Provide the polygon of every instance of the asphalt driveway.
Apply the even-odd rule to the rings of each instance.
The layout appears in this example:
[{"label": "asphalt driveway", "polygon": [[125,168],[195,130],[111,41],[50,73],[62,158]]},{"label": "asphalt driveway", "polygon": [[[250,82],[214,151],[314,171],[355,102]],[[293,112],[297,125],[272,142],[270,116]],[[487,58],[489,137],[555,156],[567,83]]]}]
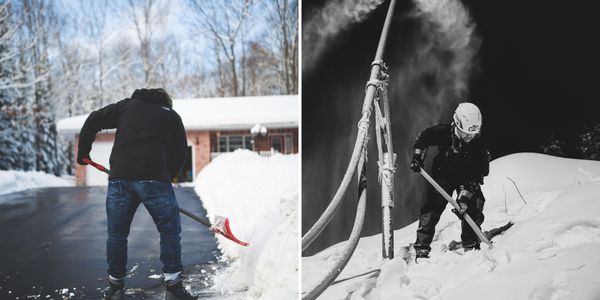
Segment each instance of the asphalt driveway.
[{"label": "asphalt driveway", "polygon": [[[0,299],[30,298],[49,299],[93,299],[98,297],[98,289],[106,286],[106,273],[105,244],[106,238],[105,187],[72,187],[36,189],[0,196]],[[125,284],[130,298],[153,298],[151,294],[160,294],[162,266],[159,259],[159,235],[151,218],[141,204],[133,221],[129,238],[128,277]],[[182,215],[182,262],[193,278],[193,289],[198,292],[210,285],[210,275],[220,266],[216,259],[219,254],[214,236],[207,228]],[[191,188],[174,188],[180,206],[198,215],[205,216],[200,200]]]}]

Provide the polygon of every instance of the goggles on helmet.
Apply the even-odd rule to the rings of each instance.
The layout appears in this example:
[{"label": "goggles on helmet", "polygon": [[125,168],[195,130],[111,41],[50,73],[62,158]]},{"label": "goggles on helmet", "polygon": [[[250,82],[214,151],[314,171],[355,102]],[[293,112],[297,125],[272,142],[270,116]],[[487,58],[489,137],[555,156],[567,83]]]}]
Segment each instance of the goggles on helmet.
[{"label": "goggles on helmet", "polygon": [[457,126],[455,126],[455,131],[457,136],[462,140],[466,142],[469,142],[480,134],[480,132],[471,132],[473,133],[466,132],[462,130]]}]

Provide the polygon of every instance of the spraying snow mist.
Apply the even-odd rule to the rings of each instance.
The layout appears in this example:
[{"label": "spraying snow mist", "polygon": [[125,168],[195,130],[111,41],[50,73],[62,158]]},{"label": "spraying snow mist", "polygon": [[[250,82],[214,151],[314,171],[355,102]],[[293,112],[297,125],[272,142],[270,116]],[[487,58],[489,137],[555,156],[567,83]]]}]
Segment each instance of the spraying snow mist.
[{"label": "spraying snow mist", "polygon": [[[469,79],[478,68],[477,53],[481,42],[468,10],[457,0],[423,0],[412,3],[401,3],[396,8],[384,59],[390,68],[389,91],[394,148],[398,154],[395,191],[394,226],[398,228],[416,220],[423,198],[425,182],[408,168],[414,140],[419,131],[435,124],[451,121],[452,113],[457,103],[468,100]],[[363,23],[347,26],[356,20],[342,8],[338,14],[345,17],[327,18],[326,10],[334,10],[333,4],[342,2],[331,0],[323,9],[305,21],[303,51],[304,71],[311,68],[303,77],[303,187],[303,232],[307,231],[317,219],[336,190],[348,163],[357,132],[357,127],[364,94],[364,85],[368,78],[368,67],[374,56],[377,39],[381,32],[383,20],[370,20],[374,12],[361,14]],[[346,193],[346,200],[323,233],[303,255],[309,255],[334,243],[348,238],[355,212],[356,187],[354,181]],[[367,235],[381,232],[380,194],[377,185],[377,168],[375,156],[370,155],[372,162],[368,164],[369,186],[367,213],[362,234]],[[369,143],[369,154],[378,153],[374,143]],[[436,154],[431,151],[425,166],[431,166],[431,158]],[[381,5],[372,9],[383,9],[385,5]],[[340,30],[346,30],[342,40]],[[339,44],[331,43],[339,39]]]},{"label": "spraying snow mist", "polygon": [[358,23],[364,20],[377,6],[381,4],[384,0],[329,0],[322,9],[316,11],[308,18],[303,27],[303,70],[309,70],[313,68],[318,61],[323,51],[328,48],[335,39],[336,35],[348,28],[352,24]]},{"label": "spraying snow mist", "polygon": [[[400,136],[401,146],[399,156],[406,159],[399,164],[409,161],[412,155],[412,141],[421,130],[438,123],[450,121],[453,110],[459,102],[472,101],[468,96],[469,79],[478,68],[477,61],[477,54],[481,41],[475,31],[475,26],[467,9],[457,0],[416,0],[414,10],[408,16],[417,20],[416,31],[410,41],[412,44],[407,53],[402,53],[399,58],[401,63],[398,67],[394,62],[390,85],[393,90],[393,106],[396,113],[392,115],[392,121],[396,123],[394,134]],[[417,184],[419,176],[401,176],[399,184],[405,187],[412,187],[413,193],[402,192],[397,199],[401,201],[414,201],[414,195],[423,191],[423,186]],[[406,118],[399,118],[403,113]],[[405,173],[409,170],[401,170]],[[407,37],[396,37],[402,39]]]}]

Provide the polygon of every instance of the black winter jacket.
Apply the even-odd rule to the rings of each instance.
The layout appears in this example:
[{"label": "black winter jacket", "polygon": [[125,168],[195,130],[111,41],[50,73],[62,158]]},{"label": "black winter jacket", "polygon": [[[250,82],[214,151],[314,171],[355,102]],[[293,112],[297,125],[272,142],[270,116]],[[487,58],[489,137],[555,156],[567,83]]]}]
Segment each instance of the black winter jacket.
[{"label": "black winter jacket", "polygon": [[483,182],[483,178],[489,174],[489,168],[490,154],[481,136],[477,136],[468,143],[464,142],[454,134],[452,125],[444,124],[440,124],[426,129],[420,133],[415,142],[413,148],[414,150],[419,149],[424,152],[429,146],[437,146],[439,151],[438,155],[434,159],[432,167],[432,172],[434,177],[444,177],[453,179],[453,181],[462,184],[479,184]]},{"label": "black winter jacket", "polygon": [[135,91],[131,97],[106,106],[90,114],[84,124],[79,135],[78,157],[84,157],[89,155],[95,136],[100,130],[116,128],[115,140],[110,157],[110,178],[116,178],[146,180],[164,180],[168,181],[177,176],[183,164],[187,150],[186,134],[180,116],[173,110],[171,101],[167,95],[159,93],[154,89],[140,89]]}]

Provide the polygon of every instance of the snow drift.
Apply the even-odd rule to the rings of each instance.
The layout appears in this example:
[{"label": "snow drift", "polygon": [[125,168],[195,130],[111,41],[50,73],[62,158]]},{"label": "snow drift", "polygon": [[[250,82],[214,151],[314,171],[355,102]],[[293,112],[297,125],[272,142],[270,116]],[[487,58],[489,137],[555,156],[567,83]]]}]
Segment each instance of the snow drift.
[{"label": "snow drift", "polygon": [[[447,207],[438,225],[432,246],[431,258],[417,264],[409,260],[408,265],[403,258],[409,244],[415,240],[416,222],[404,228],[395,231],[395,260],[381,261],[381,235],[362,238],[354,255],[337,280],[349,279],[333,285],[322,295],[321,299],[554,299],[600,299],[600,188],[600,162],[559,158],[545,155],[530,153],[512,154],[495,160],[490,164],[491,171],[482,188],[486,199],[484,230],[496,229],[510,221],[516,222],[514,226],[502,235],[495,238],[493,250],[482,244],[482,251],[447,251],[447,245],[453,240],[460,240],[460,223]],[[325,267],[331,264],[342,242],[310,257],[303,258],[303,290],[308,291],[322,277]],[[361,276],[354,276],[380,269]]]},{"label": "snow drift", "polygon": [[249,247],[243,247],[217,235],[219,246],[226,260],[231,260],[231,265],[213,279],[215,289],[220,292],[247,290],[244,299],[296,299],[298,292],[298,170],[298,155],[283,155],[277,154],[267,158],[247,150],[238,150],[233,153],[220,155],[200,172],[196,182],[196,190],[212,222],[215,214],[229,217],[232,232],[241,240],[251,243]]},{"label": "snow drift", "polygon": [[11,193],[33,188],[68,186],[74,186],[75,184],[73,180],[66,179],[42,172],[36,171],[8,171],[0,170],[0,195]]}]

